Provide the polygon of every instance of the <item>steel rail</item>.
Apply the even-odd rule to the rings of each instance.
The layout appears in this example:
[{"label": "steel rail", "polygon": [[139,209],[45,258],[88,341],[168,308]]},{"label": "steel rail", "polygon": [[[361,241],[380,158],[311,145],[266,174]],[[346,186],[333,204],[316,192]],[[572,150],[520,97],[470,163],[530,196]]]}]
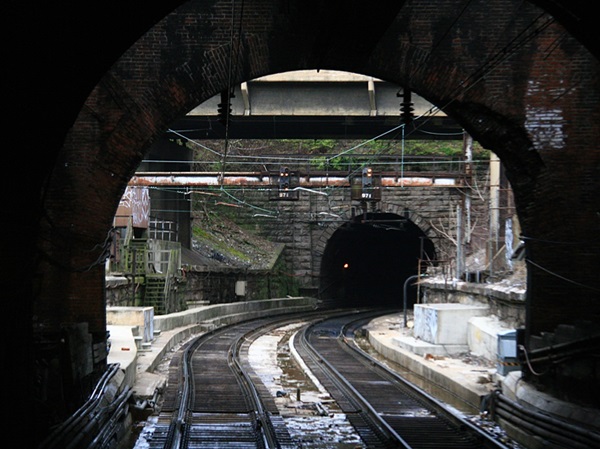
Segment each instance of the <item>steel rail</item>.
[{"label": "steel rail", "polygon": [[212,330],[198,337],[184,347],[181,361],[183,365],[179,371],[180,377],[178,384],[177,396],[176,401],[177,411],[176,415],[172,418],[167,434],[164,449],[176,449],[180,448],[185,437],[185,427],[188,420],[187,416],[191,399],[191,394],[192,374],[190,365],[190,361],[196,348],[199,346],[204,338],[208,338],[215,332]]},{"label": "steel rail", "polygon": [[[315,364],[327,367],[322,372],[356,408],[364,421],[370,426],[373,432],[379,439],[382,446],[387,447],[392,443],[394,447],[401,448],[410,449],[411,447],[380,415],[372,406],[366,398],[350,383],[346,379],[328,360],[324,359],[317,349],[309,342],[307,336],[318,323],[325,321],[331,317],[325,317],[305,327],[303,331],[299,334],[299,343],[306,349],[306,353]],[[369,316],[376,316],[381,315],[381,312],[369,312]]]},{"label": "steel rail", "polygon": [[[459,416],[443,404],[417,387],[411,384],[373,358],[364,355],[362,350],[357,350],[348,344],[347,326],[351,322],[365,321],[372,318],[363,316],[358,318],[348,319],[344,327],[335,322],[328,328],[326,320],[307,327],[305,335],[317,328],[317,333],[308,341],[322,360],[321,365],[326,366],[330,364],[341,367],[339,372],[347,383],[357,382],[356,389],[360,389],[366,396],[366,401],[373,401],[373,408],[378,410],[373,419],[385,420],[401,437],[399,444],[412,448],[436,447],[493,448],[508,449],[505,445],[465,419]],[[341,356],[345,352],[354,362]],[[319,337],[319,333],[327,332],[329,336]]]},{"label": "steel rail", "polygon": [[[183,350],[182,364],[180,372],[180,381],[177,393],[177,398],[176,402],[177,412],[173,418],[169,427],[168,434],[164,447],[166,449],[178,449],[187,447],[187,441],[189,438],[189,429],[191,425],[191,408],[193,404],[194,382],[194,375],[192,365],[192,360],[196,351],[206,342],[213,338],[217,338],[219,334],[246,322],[245,322],[213,329],[192,340]],[[230,347],[227,357],[231,369],[238,379],[239,386],[246,392],[246,396],[253,394],[252,389],[243,381],[243,375],[239,375],[240,368]],[[264,442],[269,438],[263,437]],[[265,448],[274,447],[265,445]],[[256,430],[260,426],[254,426]]]},{"label": "steel rail", "polygon": [[[208,344],[215,340],[222,339],[228,347],[227,352],[227,364],[239,387],[248,411],[245,415],[254,422],[252,427],[256,435],[257,447],[261,449],[278,449],[282,447],[278,440],[283,431],[278,433],[276,427],[272,422],[270,413],[264,405],[260,392],[254,384],[253,377],[248,364],[242,361],[240,352],[243,345],[254,336],[266,332],[270,329],[286,323],[305,319],[312,314],[323,315],[322,311],[316,312],[287,313],[265,318],[258,318],[250,319],[234,324],[216,328],[189,341],[181,350],[182,356],[176,359],[180,365],[176,369],[177,375],[171,379],[178,383],[177,390],[173,393],[176,397],[168,408],[174,411],[164,437],[164,442],[160,447],[166,449],[178,449],[187,447],[190,443],[190,435],[194,426],[194,414],[198,412],[193,412],[195,390],[200,387],[195,386],[194,361],[195,354],[203,345]],[[152,443],[150,447],[159,447]],[[249,330],[245,330],[249,326],[253,327]],[[164,435],[160,434],[159,439]],[[233,335],[233,339],[228,333]]]},{"label": "steel rail", "polygon": [[[275,426],[272,417],[275,410],[269,410],[265,405],[266,396],[270,395],[266,390],[262,395],[257,386],[263,382],[257,378],[254,381],[253,371],[247,359],[247,354],[250,344],[273,329],[284,326],[287,324],[298,322],[300,317],[303,321],[311,320],[314,315],[320,319],[325,315],[329,316],[339,314],[339,311],[333,310],[326,312],[322,311],[308,312],[302,312],[300,315],[296,314],[291,314],[286,318],[267,323],[239,337],[231,348],[230,353],[231,363],[237,368],[240,378],[248,392],[248,397],[256,410],[258,427],[262,433],[264,443],[266,448],[282,448],[281,436],[277,434],[286,433],[286,440],[290,438],[286,428],[285,432],[278,430],[282,426]],[[293,444],[294,449],[297,446]]]},{"label": "steel rail", "polygon": [[[600,434],[590,429],[582,427],[534,410],[528,409],[507,397],[498,390],[492,394],[492,400],[490,404],[491,418],[497,421],[501,419],[515,427],[544,439],[550,444],[554,442],[573,449],[583,449],[600,448]],[[360,322],[346,324],[344,332],[344,342],[351,350],[356,351],[368,359],[372,365],[379,365],[392,376],[396,377],[410,387],[421,391],[421,395],[434,405],[438,400],[388,369],[376,359],[372,357],[358,345],[354,339],[347,338],[355,328],[360,326]],[[469,421],[452,414],[458,425],[467,426],[496,442],[492,437]]]},{"label": "steel rail", "polygon": [[360,327],[367,321],[363,317],[361,319],[346,323],[343,327],[338,338],[341,345],[347,350],[368,361],[369,365],[374,369],[382,376],[400,384],[404,387],[412,391],[430,407],[434,409],[458,427],[467,428],[486,441],[489,446],[484,446],[502,449],[509,449],[508,447],[474,424],[454,412],[442,402],[416,385],[408,381],[397,373],[389,368],[358,346],[353,336],[355,330]]},{"label": "steel rail", "polygon": [[241,387],[246,393],[245,397],[251,407],[255,408],[255,429],[261,436],[262,444],[264,448],[270,449],[275,448],[279,449],[281,446],[279,443],[269,415],[264,406],[263,401],[246,368],[240,360],[240,350],[248,335],[256,332],[254,331],[244,335],[237,339],[229,351],[228,357],[230,364],[234,369]]}]

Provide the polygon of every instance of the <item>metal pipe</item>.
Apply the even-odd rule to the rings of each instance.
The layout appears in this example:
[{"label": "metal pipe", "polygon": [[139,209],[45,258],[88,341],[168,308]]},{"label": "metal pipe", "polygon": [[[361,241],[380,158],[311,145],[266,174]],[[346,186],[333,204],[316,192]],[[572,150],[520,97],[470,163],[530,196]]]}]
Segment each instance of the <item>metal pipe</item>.
[{"label": "metal pipe", "polygon": [[416,274],[418,275],[413,275],[408,277],[405,281],[404,283],[403,294],[403,310],[404,324],[404,328],[408,327],[407,326],[407,291],[408,283],[412,280],[422,277],[422,275]]}]

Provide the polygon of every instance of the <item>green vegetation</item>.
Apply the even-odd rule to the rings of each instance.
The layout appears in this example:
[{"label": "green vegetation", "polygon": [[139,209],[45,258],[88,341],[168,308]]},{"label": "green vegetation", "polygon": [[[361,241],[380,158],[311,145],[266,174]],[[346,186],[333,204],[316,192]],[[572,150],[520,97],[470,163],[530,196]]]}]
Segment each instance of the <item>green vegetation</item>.
[{"label": "green vegetation", "polygon": [[195,248],[212,258],[227,265],[240,267],[249,266],[256,268],[264,268],[272,263],[272,258],[280,249],[280,245],[269,241],[259,236],[254,228],[244,226],[245,220],[238,215],[234,216],[228,215],[233,208],[238,214],[242,209],[218,206],[214,208],[205,207],[195,210],[192,231]]},{"label": "green vegetation", "polygon": [[192,229],[193,236],[196,241],[205,246],[211,248],[228,259],[235,259],[243,263],[248,262],[252,262],[251,256],[240,249],[239,242],[232,238],[221,228],[217,225],[210,228],[203,227],[199,225],[194,225]]},{"label": "green vegetation", "polygon": [[299,296],[299,283],[295,277],[293,276],[283,260],[280,258],[269,275],[257,278],[255,287],[256,289],[255,298],[280,298],[288,296]]},{"label": "green vegetation", "polygon": [[[350,155],[357,154],[382,155],[398,155],[402,153],[402,141],[385,139],[366,142],[362,141],[335,140],[329,139],[302,140],[297,139],[269,140],[269,153],[276,148],[287,154],[293,153],[314,155],[319,154],[325,157],[341,153],[356,146],[356,151],[349,152]],[[463,152],[463,142],[459,140],[405,140],[404,145],[404,154],[408,156],[432,156],[461,157]],[[475,155],[485,157],[490,153],[475,142],[473,150]]]},{"label": "green vegetation", "polygon": [[[463,140],[405,140],[383,139],[370,141],[321,139],[281,139],[277,140],[240,140],[230,141],[227,153],[229,157],[224,160],[218,156],[218,153],[224,154],[224,141],[206,141],[200,146],[194,148],[196,155],[196,170],[215,171],[227,170],[232,171],[263,170],[267,168],[273,172],[283,165],[289,165],[299,170],[315,170],[348,171],[355,170],[368,164],[382,165],[382,170],[388,164],[397,166],[401,158],[408,160],[430,161],[436,159],[459,161],[463,158]],[[473,144],[473,160],[489,160],[489,152],[476,143]],[[206,148],[214,150],[209,152]]]}]

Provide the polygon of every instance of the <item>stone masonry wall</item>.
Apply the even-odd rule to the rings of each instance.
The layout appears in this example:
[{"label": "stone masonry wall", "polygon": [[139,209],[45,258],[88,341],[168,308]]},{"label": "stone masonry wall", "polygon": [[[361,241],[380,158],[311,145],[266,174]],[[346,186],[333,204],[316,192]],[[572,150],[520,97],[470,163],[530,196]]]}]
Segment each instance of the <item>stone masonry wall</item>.
[{"label": "stone masonry wall", "polygon": [[451,303],[474,304],[484,304],[490,306],[490,314],[496,316],[511,328],[523,327],[525,323],[525,288],[520,288],[500,285],[445,281],[440,278],[425,279],[421,283],[422,303]]},{"label": "stone masonry wall", "polygon": [[[284,255],[290,275],[295,276],[302,287],[313,287],[318,285],[321,261],[327,241],[338,227],[351,218],[353,207],[356,213],[361,213],[360,204],[351,200],[349,188],[332,188],[325,190],[328,196],[311,193],[301,192],[299,201],[269,201],[264,191],[247,190],[238,198],[246,203],[271,211],[272,217],[255,216],[254,211],[240,209],[235,218],[244,225],[254,229],[269,240],[285,244],[287,249]],[[383,212],[392,212],[403,216],[405,208],[409,210],[409,218],[418,225],[435,244],[438,258],[443,263],[451,264],[456,252],[455,245],[451,239],[456,233],[456,207],[463,204],[465,189],[440,187],[408,187],[383,189],[381,202],[374,205]],[[486,215],[481,211],[487,207],[487,197],[473,201],[471,212]],[[479,221],[478,226],[487,226],[487,222]]]}]

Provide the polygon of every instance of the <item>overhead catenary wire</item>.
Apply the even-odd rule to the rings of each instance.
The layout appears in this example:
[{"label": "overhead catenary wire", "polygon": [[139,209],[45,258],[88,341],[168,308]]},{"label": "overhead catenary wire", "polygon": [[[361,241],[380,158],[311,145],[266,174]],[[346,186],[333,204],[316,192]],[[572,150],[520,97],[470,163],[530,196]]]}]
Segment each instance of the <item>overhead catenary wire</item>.
[{"label": "overhead catenary wire", "polygon": [[[513,54],[518,49],[528,41],[540,33],[553,22],[553,18],[534,27],[535,21],[525,30],[514,39],[503,49],[496,54],[494,58],[489,59],[487,65],[483,65],[480,72],[475,73],[467,81],[471,80],[471,84],[466,84],[463,88],[463,92],[470,89],[488,73]],[[195,143],[208,151],[214,152],[218,156],[222,157],[222,169],[224,174],[228,150],[228,131],[226,131],[226,136],[225,153],[220,153],[213,150],[196,142]],[[400,128],[405,125],[400,125],[367,141],[360,145],[349,149],[334,157],[351,151],[369,142],[377,139]],[[574,281],[564,278],[557,274],[543,268],[531,261],[527,261],[546,271],[567,281],[578,284],[584,287],[599,290],[592,287],[577,283]],[[231,42],[230,52],[233,52],[233,34],[234,14],[235,0],[232,4],[232,19]],[[231,66],[233,59],[231,56],[228,84],[230,87],[233,68]],[[96,261],[84,269],[88,269],[98,263],[102,262],[103,253]],[[241,24],[243,23],[240,15],[240,31],[237,39],[241,39]],[[231,91],[228,87],[229,97],[231,99]],[[238,55],[241,46],[238,43]],[[168,130],[180,136],[176,131]],[[246,202],[240,201],[241,204],[248,205]],[[243,11],[243,0],[242,2],[242,13]]]},{"label": "overhead catenary wire", "polygon": [[406,125],[402,124],[391,128],[391,129],[380,134],[370,139],[364,141],[348,149],[330,157],[327,157],[326,160],[328,163],[334,159],[339,157],[363,146],[382,137],[399,129],[404,127]]},{"label": "overhead catenary wire", "polygon": [[[508,58],[518,49],[532,38],[540,33],[554,21],[550,18],[540,26],[527,33],[541,18],[544,14],[541,14],[513,39],[495,53],[477,70],[460,85],[460,93],[464,93],[478,83],[481,79],[501,62]],[[240,15],[236,55],[234,67],[234,44],[235,2],[233,0],[231,12],[230,41],[230,51],[228,71],[228,98],[231,99],[231,84],[234,68],[240,53],[244,2],[242,0]],[[246,158],[250,157],[261,158],[257,156],[240,156],[228,154],[228,130],[226,126],[225,152],[221,153],[203,145],[175,130],[169,128],[169,131],[217,155],[222,158],[222,169],[224,172],[227,158],[235,157]],[[328,161],[352,151],[399,129],[404,129],[402,124],[350,148],[329,158]],[[434,45],[434,49],[438,47],[440,43],[463,15],[471,2],[468,0],[451,24]],[[437,112],[442,110],[450,104],[453,100],[442,107],[434,107],[418,118],[434,116]],[[422,131],[422,125],[413,128],[408,134],[411,134],[417,130]],[[290,157],[290,161],[295,160]],[[466,84],[471,81],[470,85]],[[421,64],[425,64],[424,60]]]},{"label": "overhead catenary wire", "polygon": [[[224,154],[217,151],[211,148],[201,144],[196,140],[191,139],[181,133],[170,128],[169,127],[168,131],[190,142],[192,142],[196,145],[220,157],[224,157]],[[163,161],[155,161],[158,162],[165,162]]]},{"label": "overhead catenary wire", "polygon": [[[488,74],[530,40],[546,29],[555,20],[551,18],[536,27],[536,23],[544,16],[541,14],[505,46],[490,57],[461,84],[453,98],[442,107],[433,107],[419,118],[425,117],[425,120],[406,134],[405,124],[398,125],[387,131],[326,159],[328,163],[334,159],[351,152],[390,133],[401,130],[404,138],[420,129],[438,112],[449,106],[457,98],[459,93],[464,93],[476,85]],[[231,98],[231,84],[233,64],[235,5],[235,0],[232,4],[229,65],[228,76],[228,98]],[[222,157],[222,169],[221,186],[222,186],[228,154],[228,130],[229,120],[226,120],[225,150],[222,154],[212,150],[212,152]],[[240,16],[240,29],[238,35],[238,55],[240,45],[242,17],[243,13],[243,1],[242,3],[242,12]],[[471,2],[467,2],[453,23],[455,24]],[[187,138],[180,133],[172,131],[181,137]],[[448,34],[453,25],[452,24],[444,36]],[[191,140],[201,146],[198,142]],[[239,156],[245,158],[249,156]]]},{"label": "overhead catenary wire", "polygon": [[[546,14],[542,12],[530,23],[503,47],[498,50],[460,84],[455,90],[454,94],[450,94],[451,99],[442,106],[436,108],[443,111],[449,106],[456,101],[456,99],[473,88],[502,63],[515,54],[518,49],[519,49],[532,39],[537,36],[555,22],[554,17],[549,17],[546,21],[539,23]],[[407,137],[418,130],[428,122],[432,118],[430,117],[424,121],[415,126],[408,132]],[[539,26],[535,27],[536,23]]]}]

